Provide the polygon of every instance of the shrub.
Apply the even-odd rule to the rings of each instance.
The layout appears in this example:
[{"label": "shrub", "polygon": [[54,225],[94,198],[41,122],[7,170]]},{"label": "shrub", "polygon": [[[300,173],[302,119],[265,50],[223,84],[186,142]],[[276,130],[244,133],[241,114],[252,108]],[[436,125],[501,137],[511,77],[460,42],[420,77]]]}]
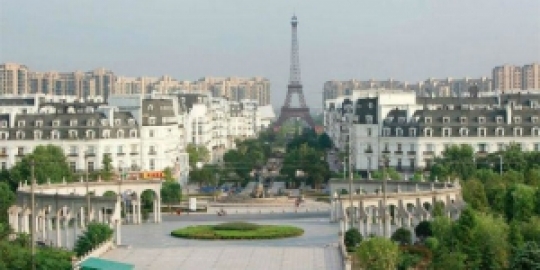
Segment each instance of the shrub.
[{"label": "shrub", "polygon": [[85,254],[111,238],[113,234],[113,231],[108,225],[99,223],[89,223],[85,232],[81,235],[80,235],[75,244],[74,251],[77,255],[77,256],[81,256]]},{"label": "shrub", "polygon": [[428,237],[427,239],[426,237],[425,243],[426,247],[433,251],[437,249],[439,245],[439,242],[437,238],[433,237]]},{"label": "shrub", "polygon": [[257,229],[261,226],[260,225],[252,223],[244,222],[226,222],[228,223],[224,223],[213,226],[214,231],[215,230],[236,230],[240,231],[253,230]]},{"label": "shrub", "polygon": [[399,228],[392,234],[391,239],[392,240],[399,243],[401,245],[410,245],[412,242],[412,236],[411,231],[405,228]]},{"label": "shrub", "polygon": [[180,229],[172,231],[170,235],[181,238],[194,239],[217,240],[262,239],[274,239],[299,236],[303,234],[304,230],[293,226],[269,225],[260,225],[248,223],[236,222],[232,223],[227,223],[216,225],[210,225],[190,226]]},{"label": "shrub", "polygon": [[415,232],[416,236],[420,238],[424,238],[428,237],[433,236],[433,233],[432,229],[431,222],[427,221],[421,221],[415,228]]},{"label": "shrub", "polygon": [[348,252],[353,252],[360,243],[362,240],[362,236],[358,230],[357,228],[349,228],[351,229],[347,230],[344,236],[344,243],[347,248]]}]

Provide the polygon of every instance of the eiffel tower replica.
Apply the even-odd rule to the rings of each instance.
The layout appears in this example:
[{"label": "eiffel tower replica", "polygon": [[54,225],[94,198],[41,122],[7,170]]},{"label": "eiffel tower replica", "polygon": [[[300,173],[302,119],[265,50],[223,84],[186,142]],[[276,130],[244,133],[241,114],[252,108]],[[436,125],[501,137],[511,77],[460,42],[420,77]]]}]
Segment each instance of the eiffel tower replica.
[{"label": "eiffel tower replica", "polygon": [[[285,102],[281,109],[280,116],[273,126],[275,130],[279,130],[285,121],[292,118],[299,118],[304,120],[311,128],[315,128],[315,124],[309,112],[309,108],[306,104],[301,83],[301,76],[299,58],[299,49],[297,35],[297,29],[298,21],[296,16],[293,16],[291,21],[292,31],[291,61],[290,66],[290,77]],[[291,107],[291,99],[293,94],[297,94],[299,101],[299,107]]]}]

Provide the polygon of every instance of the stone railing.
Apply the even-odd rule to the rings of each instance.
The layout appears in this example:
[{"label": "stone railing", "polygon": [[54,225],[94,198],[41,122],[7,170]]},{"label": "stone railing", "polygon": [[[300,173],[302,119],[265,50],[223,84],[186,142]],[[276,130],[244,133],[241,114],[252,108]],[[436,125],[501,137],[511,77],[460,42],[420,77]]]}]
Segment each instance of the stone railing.
[{"label": "stone railing", "polygon": [[80,269],[80,264],[86,260],[91,257],[99,257],[104,254],[110,250],[114,249],[116,247],[113,241],[113,238],[110,238],[110,239],[102,243],[98,246],[84,255],[80,257],[74,257],[73,262],[73,269],[77,270]]},{"label": "stone railing", "polygon": [[347,217],[345,214],[340,220],[340,232],[338,233],[339,237],[338,251],[341,257],[343,269],[346,270],[351,270],[352,268],[352,261],[350,256],[347,251],[344,241],[345,234],[347,230]]}]

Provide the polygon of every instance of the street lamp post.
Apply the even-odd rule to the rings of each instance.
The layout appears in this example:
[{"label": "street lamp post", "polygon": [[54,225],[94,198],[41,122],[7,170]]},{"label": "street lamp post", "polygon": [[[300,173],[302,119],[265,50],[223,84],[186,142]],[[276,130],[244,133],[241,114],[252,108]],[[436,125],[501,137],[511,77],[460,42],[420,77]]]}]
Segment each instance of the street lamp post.
[{"label": "street lamp post", "polygon": [[31,257],[32,255],[31,261],[32,269],[35,270],[36,266],[35,261],[35,232],[36,230],[35,203],[35,162],[32,158],[31,163],[31,219],[32,217],[31,224]]},{"label": "street lamp post", "polygon": [[499,173],[502,177],[503,165],[503,157],[502,155],[498,155],[499,159]]},{"label": "street lamp post", "polygon": [[349,126],[349,206],[350,210],[349,211],[350,215],[349,220],[350,218],[350,228],[352,228],[354,223],[354,217],[353,194],[353,161],[353,129],[354,131],[353,122],[353,115],[354,109],[353,111],[351,107],[349,110],[349,120],[348,118]]},{"label": "street lamp post", "polygon": [[86,224],[88,225],[90,222],[90,202],[89,183],[89,177],[88,170],[89,172],[88,157],[88,153],[85,153],[85,163],[86,171],[85,169],[86,185],[86,202],[87,206],[86,215]]}]

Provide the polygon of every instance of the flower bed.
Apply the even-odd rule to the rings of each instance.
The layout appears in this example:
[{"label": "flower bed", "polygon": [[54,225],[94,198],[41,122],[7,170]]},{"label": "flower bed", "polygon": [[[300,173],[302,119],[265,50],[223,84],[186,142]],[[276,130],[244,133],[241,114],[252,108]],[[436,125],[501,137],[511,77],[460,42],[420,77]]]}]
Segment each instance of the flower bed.
[{"label": "flower bed", "polygon": [[303,229],[292,226],[280,225],[264,225],[242,222],[232,222],[215,225],[207,225],[191,226],[175,230],[171,232],[171,235],[179,238],[213,240],[239,240],[244,239],[248,240],[263,239],[275,239],[300,236],[304,233]]}]

